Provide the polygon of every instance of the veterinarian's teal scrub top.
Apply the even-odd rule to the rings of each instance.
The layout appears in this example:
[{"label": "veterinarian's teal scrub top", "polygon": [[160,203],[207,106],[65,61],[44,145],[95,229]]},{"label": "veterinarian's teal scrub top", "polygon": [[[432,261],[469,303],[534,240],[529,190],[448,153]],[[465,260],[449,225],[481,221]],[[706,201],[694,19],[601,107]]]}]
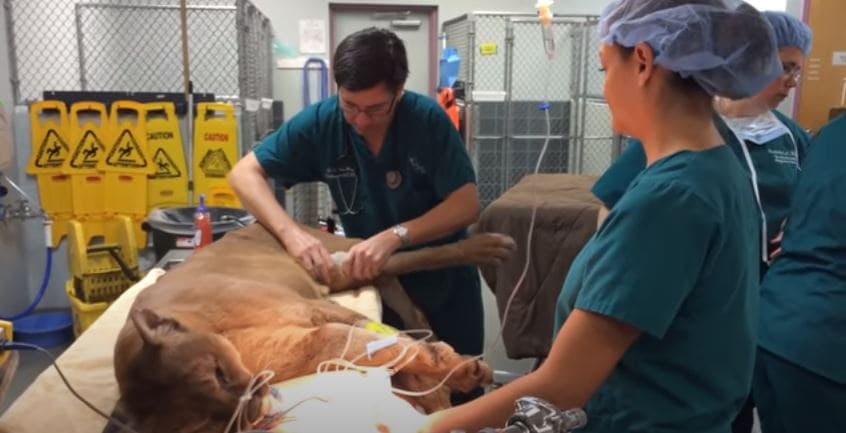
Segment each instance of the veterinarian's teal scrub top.
[{"label": "veterinarian's teal scrub top", "polygon": [[[312,105],[296,115],[254,149],[256,157],[267,174],[279,181],[287,188],[302,182],[321,181],[329,186],[346,234],[352,237],[367,238],[395,225],[418,217],[442,202],[448,195],[465,184],[475,182],[475,173],[460,137],[441,107],[432,99],[406,90],[398,103],[382,149],[378,155],[373,155],[362,138],[347,124],[339,107],[337,97],[332,97]],[[432,272],[418,272],[400,278],[402,285],[426,315],[438,337],[452,345],[461,354],[480,354],[483,349],[483,318],[479,276],[475,267],[461,267]],[[452,242],[466,237],[466,231],[462,230],[428,245]]]},{"label": "veterinarian's teal scrub top", "polygon": [[638,329],[643,333],[623,356],[616,368],[586,406],[589,422],[583,432],[622,433],[726,433],[749,393],[753,368],[757,311],[760,216],[747,175],[729,147],[722,146],[699,152],[681,152],[661,159],[639,173],[593,237],[575,259],[556,305],[556,332],[573,309],[581,309],[617,319]]},{"label": "veterinarian's teal scrub top", "polygon": [[782,244],[783,252],[772,264],[762,283],[761,291],[760,336],[759,344],[763,349],[828,379],[846,385],[846,116],[841,116],[821,130],[810,148],[794,197],[794,201]]},{"label": "veterinarian's teal scrub top", "polygon": [[[796,123],[777,111],[772,111],[790,131],[792,135],[783,135],[762,145],[751,142],[745,142],[756,171],[763,210],[767,221],[767,236],[769,241],[777,236],[789,212],[790,200],[800,172],[798,163],[804,160],[804,156],[810,140],[809,135]],[[646,165],[646,159],[641,143],[633,139],[620,156],[597,181],[592,190],[595,196],[601,200],[610,210],[625,192],[631,182]],[[720,134],[739,159],[744,168],[748,173],[748,167],[737,137],[719,116],[715,116],[714,121]]]}]

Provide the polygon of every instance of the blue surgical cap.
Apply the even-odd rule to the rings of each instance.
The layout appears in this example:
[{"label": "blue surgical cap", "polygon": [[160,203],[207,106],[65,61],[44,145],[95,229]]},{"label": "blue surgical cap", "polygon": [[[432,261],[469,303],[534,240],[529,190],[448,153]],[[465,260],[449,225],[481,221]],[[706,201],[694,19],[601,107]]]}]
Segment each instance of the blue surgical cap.
[{"label": "blue surgical cap", "polygon": [[812,40],[812,33],[809,27],[800,20],[788,14],[782,12],[768,11],[762,12],[768,20],[774,32],[779,49],[787,47],[795,47],[800,49],[806,57],[810,53]]},{"label": "blue surgical cap", "polygon": [[632,47],[639,43],[647,43],[655,53],[655,63],[686,78],[694,79],[707,93],[734,99],[742,99],[758,93],[783,72],[773,30],[760,12],[740,0],[614,0],[601,14],[599,25],[600,38],[604,43]]}]

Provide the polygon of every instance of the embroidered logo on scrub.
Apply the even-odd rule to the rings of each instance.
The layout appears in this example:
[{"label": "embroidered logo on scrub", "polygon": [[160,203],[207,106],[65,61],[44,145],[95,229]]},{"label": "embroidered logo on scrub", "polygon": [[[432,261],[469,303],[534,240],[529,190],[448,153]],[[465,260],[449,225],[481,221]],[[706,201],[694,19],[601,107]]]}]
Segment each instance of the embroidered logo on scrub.
[{"label": "embroidered logo on scrub", "polygon": [[796,152],[791,150],[781,150],[768,148],[767,151],[773,158],[776,163],[794,165],[798,164]]}]

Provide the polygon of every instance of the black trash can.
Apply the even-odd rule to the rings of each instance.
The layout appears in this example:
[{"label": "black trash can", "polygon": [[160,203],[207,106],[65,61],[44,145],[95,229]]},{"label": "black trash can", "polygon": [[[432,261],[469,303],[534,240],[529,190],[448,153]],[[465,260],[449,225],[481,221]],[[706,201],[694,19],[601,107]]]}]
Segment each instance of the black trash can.
[{"label": "black trash can", "polygon": [[[151,211],[142,227],[152,234],[152,238],[156,261],[160,260],[169,250],[177,248],[193,249],[193,220],[196,207],[177,207],[175,208],[158,208]],[[213,241],[219,239],[227,232],[255,222],[254,218],[243,209],[220,207],[208,207],[211,216]]]}]

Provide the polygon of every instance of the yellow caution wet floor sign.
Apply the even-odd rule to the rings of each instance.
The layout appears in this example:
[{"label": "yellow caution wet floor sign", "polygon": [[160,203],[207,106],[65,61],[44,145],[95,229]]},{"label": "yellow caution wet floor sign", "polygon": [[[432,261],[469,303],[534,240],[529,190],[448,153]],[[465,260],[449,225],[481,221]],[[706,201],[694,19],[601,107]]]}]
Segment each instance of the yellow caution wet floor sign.
[{"label": "yellow caution wet floor sign", "polygon": [[73,217],[73,206],[71,177],[61,171],[70,154],[69,138],[70,130],[68,114],[65,104],[59,101],[39,101],[30,105],[30,117],[32,153],[26,169],[27,173],[36,177],[41,207],[52,221],[51,246],[56,247],[67,233],[68,221]]},{"label": "yellow caution wet floor sign", "polygon": [[108,119],[106,108],[104,104],[96,102],[77,102],[71,106],[69,119],[70,125],[70,153],[62,168],[62,172],[71,176],[73,204],[73,211],[75,218],[84,222],[95,219],[102,219],[106,216],[105,207],[105,193],[106,187],[103,174],[98,171],[98,163],[105,156],[106,150],[104,143],[107,135]]},{"label": "yellow caution wet floor sign", "polygon": [[188,183],[187,168],[178,120],[172,103],[149,103],[144,105],[146,110],[146,133],[148,150],[152,160],[153,171],[148,178],[148,209],[160,207],[175,207],[188,205]]},{"label": "yellow caution wet floor sign", "polygon": [[103,172],[106,186],[105,207],[107,213],[111,218],[122,214],[133,219],[137,238],[143,244],[146,237],[141,228],[141,223],[147,214],[147,203],[148,175],[152,173],[153,165],[148,153],[146,134],[146,110],[143,104],[133,101],[122,101],[113,102],[110,110],[108,131],[109,143],[105,157],[98,162],[98,168]]},{"label": "yellow caution wet floor sign", "polygon": [[197,205],[200,194],[206,194],[207,202],[210,206],[231,207],[241,207],[240,203],[228,184],[227,175],[238,159],[238,146],[237,127],[234,112],[234,108],[231,104],[217,103],[200,103],[197,107],[193,145],[194,190],[193,201]]}]

